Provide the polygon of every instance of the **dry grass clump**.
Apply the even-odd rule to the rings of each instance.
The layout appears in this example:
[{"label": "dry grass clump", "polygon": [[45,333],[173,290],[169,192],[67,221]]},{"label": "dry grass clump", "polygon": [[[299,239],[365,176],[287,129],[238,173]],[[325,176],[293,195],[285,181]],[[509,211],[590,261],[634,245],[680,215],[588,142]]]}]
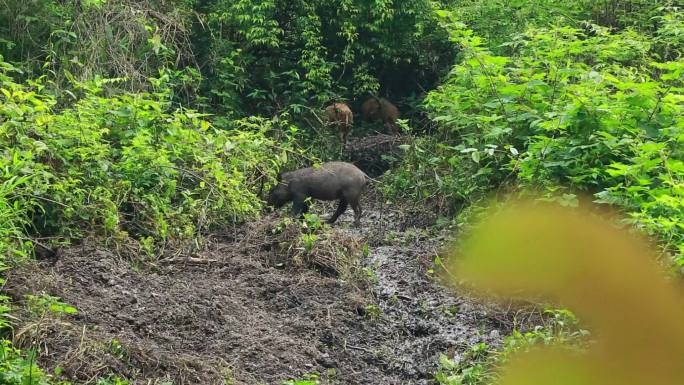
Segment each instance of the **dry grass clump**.
[{"label": "dry grass clump", "polygon": [[366,288],[368,278],[361,261],[368,251],[368,247],[361,236],[353,234],[340,228],[334,228],[321,222],[317,215],[308,215],[304,221],[299,221],[288,217],[282,218],[266,217],[255,226],[250,232],[258,235],[260,239],[254,243],[271,252],[272,264],[279,266],[286,265],[314,269],[323,275],[342,279],[361,289]]}]

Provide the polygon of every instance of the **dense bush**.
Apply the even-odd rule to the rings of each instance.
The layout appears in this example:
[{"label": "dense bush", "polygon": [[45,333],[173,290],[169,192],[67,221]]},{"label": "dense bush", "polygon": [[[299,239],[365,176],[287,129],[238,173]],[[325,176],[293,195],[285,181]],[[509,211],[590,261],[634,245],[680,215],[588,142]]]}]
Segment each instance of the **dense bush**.
[{"label": "dense bush", "polygon": [[[593,24],[619,30],[631,28],[655,35],[667,34],[670,42],[681,39],[681,35],[676,32],[681,26],[681,2],[677,0],[664,0],[660,1],[642,0],[577,0],[561,2],[550,0],[519,0],[515,1],[499,0],[458,0],[457,5],[448,9],[479,36],[485,38],[492,52],[499,54],[507,51],[507,43],[517,34],[530,27],[551,25],[560,18],[565,25],[581,28],[591,32]],[[657,45],[658,39],[653,39]]]},{"label": "dense bush", "polygon": [[274,122],[256,118],[223,122],[224,127],[219,128],[209,123],[201,114],[185,109],[173,109],[162,84],[158,93],[120,94],[105,96],[102,88],[107,81],[99,80],[79,85],[79,96],[70,107],[58,111],[56,98],[45,91],[42,79],[23,84],[13,82],[10,76],[13,67],[3,62],[4,70],[0,76],[0,163],[4,172],[0,201],[11,226],[2,227],[6,248],[22,239],[17,234],[25,231],[37,237],[57,237],[63,240],[78,239],[88,235],[100,235],[121,238],[130,235],[149,244],[153,241],[162,246],[170,242],[180,245],[212,227],[241,221],[260,210],[259,183],[266,182],[285,159],[285,144],[277,144],[266,135]]},{"label": "dense bush", "polygon": [[208,64],[205,68],[205,86],[214,105],[228,113],[273,112],[291,107],[296,112],[300,104],[319,106],[332,98],[353,99],[377,91],[406,97],[418,89],[432,87],[440,76],[451,64],[455,50],[434,14],[432,2],[425,0],[402,1],[400,5],[384,1],[347,0],[325,1],[288,1],[272,0],[255,2],[249,1],[211,0],[198,9],[206,18],[207,28],[213,33],[196,35],[200,54]]},{"label": "dense bush", "polygon": [[347,100],[364,97],[370,92],[390,93],[395,97],[416,97],[425,89],[432,88],[452,63],[456,48],[448,39],[433,11],[433,1],[413,0],[401,2],[345,0],[327,1],[282,1],[170,0],[120,1],[98,0],[76,1],[38,0],[8,0],[0,10],[0,52],[8,62],[25,70],[29,79],[48,72],[59,90],[70,87],[72,80],[85,81],[98,77],[123,79],[115,88],[137,91],[149,90],[148,78],[164,73],[173,79],[176,102],[235,117],[254,115],[272,115],[287,110],[297,113],[304,111],[300,105],[319,106],[334,98]]},{"label": "dense bush", "polygon": [[[591,33],[571,27],[529,28],[506,44],[511,52],[510,56],[496,56],[487,49],[484,41],[461,24],[451,23],[452,38],[463,47],[463,55],[443,85],[428,95],[425,104],[440,130],[435,136],[419,140],[407,150],[406,162],[389,177],[389,190],[406,192],[415,198],[435,200],[447,209],[456,210],[464,204],[470,204],[502,184],[539,188],[556,194],[578,190],[595,195],[598,201],[613,203],[625,209],[639,226],[660,237],[668,250],[678,253],[677,262],[682,263],[681,251],[684,241],[682,181],[682,150],[684,101],[682,77],[684,64],[681,60],[659,62],[649,36],[627,29],[615,34],[595,25]],[[566,203],[573,204],[573,195],[565,195]]]}]

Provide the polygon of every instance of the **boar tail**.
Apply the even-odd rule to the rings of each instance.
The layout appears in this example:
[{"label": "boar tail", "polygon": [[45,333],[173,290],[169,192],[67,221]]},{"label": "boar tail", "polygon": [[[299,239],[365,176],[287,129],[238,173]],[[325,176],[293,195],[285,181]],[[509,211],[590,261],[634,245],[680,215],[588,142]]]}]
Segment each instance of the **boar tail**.
[{"label": "boar tail", "polygon": [[380,183],[380,181],[376,179],[372,178],[366,174],[364,173],[365,178],[366,182],[366,184],[373,183]]}]

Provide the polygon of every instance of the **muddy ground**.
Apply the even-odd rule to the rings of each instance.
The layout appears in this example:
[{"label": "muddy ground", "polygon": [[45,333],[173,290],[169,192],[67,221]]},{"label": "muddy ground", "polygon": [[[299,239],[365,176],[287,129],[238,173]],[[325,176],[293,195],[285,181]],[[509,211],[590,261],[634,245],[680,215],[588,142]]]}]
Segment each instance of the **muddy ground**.
[{"label": "muddy ground", "polygon": [[[198,254],[143,262],[120,256],[114,251],[85,245],[60,252],[59,258],[11,271],[6,289],[19,302],[28,293],[49,293],[78,308],[78,314],[58,317],[23,314],[17,322],[16,339],[21,346],[33,345],[40,354],[40,363],[51,370],[57,367],[63,377],[85,383],[112,372],[137,384],[276,384],[309,373],[321,373],[323,383],[348,384],[431,384],[439,353],[450,351],[457,356],[479,341],[497,345],[505,332],[486,307],[441,287],[430,273],[433,256],[444,241],[445,234],[430,230],[434,218],[417,211],[385,204],[373,190],[366,197],[362,229],[351,228],[352,213],[348,211],[330,231],[327,247],[343,245],[348,254],[361,260],[344,274],[306,262],[306,254],[286,232],[277,232],[286,213],[274,213],[207,240],[206,250]],[[332,206],[317,206],[313,209],[332,213]]]}]

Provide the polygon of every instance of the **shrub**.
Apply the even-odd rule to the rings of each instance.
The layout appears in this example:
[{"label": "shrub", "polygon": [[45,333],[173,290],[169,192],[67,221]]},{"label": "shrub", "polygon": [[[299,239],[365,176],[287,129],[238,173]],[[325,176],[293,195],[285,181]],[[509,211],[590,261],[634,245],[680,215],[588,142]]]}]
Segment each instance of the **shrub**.
[{"label": "shrub", "polygon": [[287,158],[282,154],[287,148],[269,139],[269,132],[275,123],[266,119],[250,118],[234,121],[222,121],[219,126],[211,124],[204,115],[185,109],[173,109],[167,92],[105,95],[103,89],[108,80],[98,80],[80,85],[81,97],[65,108],[58,109],[57,104],[65,103],[46,92],[41,79],[23,84],[13,82],[10,77],[12,67],[5,64],[0,86],[0,163],[4,171],[1,181],[0,205],[13,213],[2,234],[22,232],[22,226],[29,225],[27,231],[33,235],[56,237],[66,241],[92,235],[120,238],[128,235],[136,239],[153,238],[161,247],[170,244],[179,247],[208,229],[242,221],[258,212],[261,202],[257,195],[259,184],[263,184]]},{"label": "shrub", "polygon": [[[684,230],[681,221],[684,210],[681,187],[684,176],[681,163],[684,102],[682,76],[684,65],[681,61],[658,62],[647,36],[627,29],[615,34],[598,27],[589,35],[583,30],[568,27],[532,28],[517,36],[509,44],[511,56],[496,56],[489,51],[482,40],[461,24],[452,22],[450,26],[453,39],[463,47],[462,59],[452,69],[444,84],[427,96],[425,104],[439,129],[434,137],[418,141],[410,147],[402,166],[387,179],[386,190],[421,199],[439,202],[442,208],[453,211],[478,200],[495,188],[506,186],[541,189],[553,195],[580,190],[595,195],[598,201],[618,205],[628,212],[635,223],[661,239],[666,249],[676,254],[675,260],[681,265]],[[446,21],[451,16],[443,12]]]}]

